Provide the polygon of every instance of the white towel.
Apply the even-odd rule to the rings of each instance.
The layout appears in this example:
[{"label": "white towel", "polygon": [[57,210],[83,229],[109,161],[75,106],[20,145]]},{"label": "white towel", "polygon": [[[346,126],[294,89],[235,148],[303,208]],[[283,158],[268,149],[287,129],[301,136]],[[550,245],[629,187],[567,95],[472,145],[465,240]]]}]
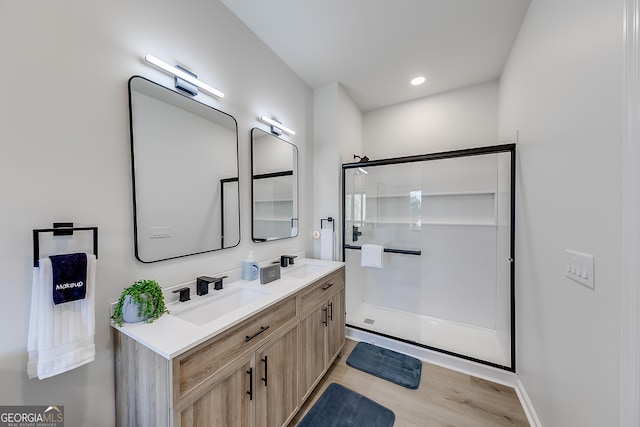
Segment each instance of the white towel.
[{"label": "white towel", "polygon": [[87,271],[86,298],[56,305],[53,301],[53,277],[51,260],[47,258],[39,259],[39,267],[34,267],[30,319],[28,338],[28,361],[27,370],[29,378],[44,379],[78,367],[94,360],[95,356],[95,346],[94,342],[95,328],[95,282],[96,260],[95,256],[87,253]]},{"label": "white towel", "polygon": [[361,266],[364,267],[379,268],[383,268],[383,254],[384,250],[383,246],[370,244],[363,244],[361,247]]},{"label": "white towel", "polygon": [[322,228],[320,231],[320,259],[325,260],[333,260],[334,256],[334,251],[333,228]]}]

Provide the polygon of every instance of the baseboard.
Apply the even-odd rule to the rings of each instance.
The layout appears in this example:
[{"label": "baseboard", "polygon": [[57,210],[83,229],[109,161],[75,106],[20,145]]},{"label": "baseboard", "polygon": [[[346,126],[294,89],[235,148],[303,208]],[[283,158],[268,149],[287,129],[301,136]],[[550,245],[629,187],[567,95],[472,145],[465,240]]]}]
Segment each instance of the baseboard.
[{"label": "baseboard", "polygon": [[529,423],[533,427],[543,427],[538,417],[522,383],[519,378],[518,380],[517,378],[515,390],[517,394]]},{"label": "baseboard", "polygon": [[507,371],[449,355],[392,339],[356,329],[346,327],[346,337],[355,341],[363,341],[415,357],[423,361],[463,373],[510,387],[514,389],[519,399],[529,423],[533,427],[542,427],[525,390],[518,378],[517,374]]}]

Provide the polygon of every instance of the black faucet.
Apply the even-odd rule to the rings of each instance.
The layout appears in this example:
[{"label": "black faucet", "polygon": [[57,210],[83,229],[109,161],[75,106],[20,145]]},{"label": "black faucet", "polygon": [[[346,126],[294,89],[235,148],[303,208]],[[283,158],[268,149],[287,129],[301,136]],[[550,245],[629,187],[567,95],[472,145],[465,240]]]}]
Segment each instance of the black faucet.
[{"label": "black faucet", "polygon": [[294,264],[294,260],[297,256],[286,255],[282,255],[280,259],[280,263],[281,267],[287,267],[288,265],[292,265]]},{"label": "black faucet", "polygon": [[179,300],[180,302],[184,302],[190,300],[190,289],[189,287],[185,287],[177,290],[174,290],[173,293],[179,293]]},{"label": "black faucet", "polygon": [[196,291],[199,296],[207,295],[209,291],[209,284],[213,282],[214,281],[212,277],[206,276],[199,276],[201,277],[197,277],[196,284]]},{"label": "black faucet", "polygon": [[214,290],[222,290],[223,288],[223,279],[229,277],[227,276],[222,276],[218,277],[214,277]]},{"label": "black faucet", "polygon": [[197,277],[196,286],[197,295],[202,296],[207,295],[209,291],[209,286],[212,282],[214,285],[214,290],[223,290],[223,279],[229,276],[214,277],[204,276]]}]

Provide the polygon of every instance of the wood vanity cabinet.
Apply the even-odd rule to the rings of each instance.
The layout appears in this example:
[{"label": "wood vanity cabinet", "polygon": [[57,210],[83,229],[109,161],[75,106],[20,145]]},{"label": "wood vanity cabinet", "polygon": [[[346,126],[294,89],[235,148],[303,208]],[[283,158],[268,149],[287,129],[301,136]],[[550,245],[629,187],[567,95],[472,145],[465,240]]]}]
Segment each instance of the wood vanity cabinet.
[{"label": "wood vanity cabinet", "polygon": [[339,289],[335,295],[328,299],[328,313],[327,342],[328,365],[327,368],[332,363],[342,350],[345,342],[345,290],[343,285],[341,289]]},{"label": "wood vanity cabinet", "polygon": [[143,426],[208,427],[213,426],[254,427],[283,427],[291,420],[313,387],[324,374],[344,344],[344,268],[306,287],[294,294],[176,357],[168,360],[114,328],[116,376],[116,421],[118,426]]},{"label": "wood vanity cabinet", "polygon": [[[214,382],[192,402],[183,408],[174,412],[174,426],[254,426],[261,427],[274,426],[282,427],[298,409],[297,383],[298,337],[298,327],[297,323],[290,326],[271,340],[257,351],[236,361],[221,371]],[[255,423],[252,423],[252,404],[255,409]]]},{"label": "wood vanity cabinet", "polygon": [[173,413],[173,426],[236,426],[240,427],[251,426],[251,400],[248,394],[252,386],[251,379],[253,373],[254,359],[248,356],[239,359],[236,363],[220,371],[213,383],[192,401]]},{"label": "wood vanity cabinet", "polygon": [[255,388],[255,427],[280,427],[286,424],[299,408],[298,383],[298,325],[297,323],[281,337],[267,344],[256,353],[255,361],[256,365]]},{"label": "wood vanity cabinet", "polygon": [[344,270],[342,269],[337,272],[301,291],[300,340],[301,344],[300,359],[300,392],[301,402],[306,399],[343,348],[345,339],[344,280]]}]

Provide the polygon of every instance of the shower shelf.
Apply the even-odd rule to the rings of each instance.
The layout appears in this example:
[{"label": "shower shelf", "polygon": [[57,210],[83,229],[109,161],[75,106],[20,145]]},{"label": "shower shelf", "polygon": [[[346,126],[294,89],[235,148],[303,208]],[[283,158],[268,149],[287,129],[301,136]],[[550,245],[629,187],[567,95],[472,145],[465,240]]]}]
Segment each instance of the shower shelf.
[{"label": "shower shelf", "polygon": [[463,193],[437,193],[423,194],[418,204],[409,204],[411,199],[408,195],[395,197],[367,197],[367,215],[372,223],[387,224],[417,224],[419,220],[424,225],[448,225],[453,226],[460,225],[467,226],[472,225],[497,226],[497,192],[465,192]]},{"label": "shower shelf", "polygon": [[[433,197],[446,197],[467,196],[484,195],[488,195],[495,196],[497,192],[496,190],[476,190],[478,191],[440,192],[432,192],[428,193],[424,192],[421,195],[422,198]],[[389,194],[377,194],[371,195],[367,194],[367,200],[373,199],[396,198],[409,198],[410,196],[409,192],[403,192],[405,193]]]},{"label": "shower shelf", "polygon": [[272,203],[270,204],[279,203],[287,203],[291,204],[293,203],[293,199],[266,199],[262,200],[258,199],[255,199],[254,202],[257,203]]},{"label": "shower shelf", "polygon": [[489,222],[443,222],[432,221],[428,222],[421,222],[421,225],[432,226],[470,226],[491,227],[496,227],[499,225],[494,222],[493,223]]},{"label": "shower shelf", "polygon": [[[479,221],[476,222],[472,221],[461,222],[448,221],[421,221],[419,224],[429,226],[473,226],[492,227],[496,227],[500,225],[495,222]],[[384,220],[382,221],[368,221],[364,222],[358,221],[360,223],[370,227],[378,225],[417,225],[418,223],[415,221],[391,220]],[[347,222],[351,222],[348,219]]]}]

